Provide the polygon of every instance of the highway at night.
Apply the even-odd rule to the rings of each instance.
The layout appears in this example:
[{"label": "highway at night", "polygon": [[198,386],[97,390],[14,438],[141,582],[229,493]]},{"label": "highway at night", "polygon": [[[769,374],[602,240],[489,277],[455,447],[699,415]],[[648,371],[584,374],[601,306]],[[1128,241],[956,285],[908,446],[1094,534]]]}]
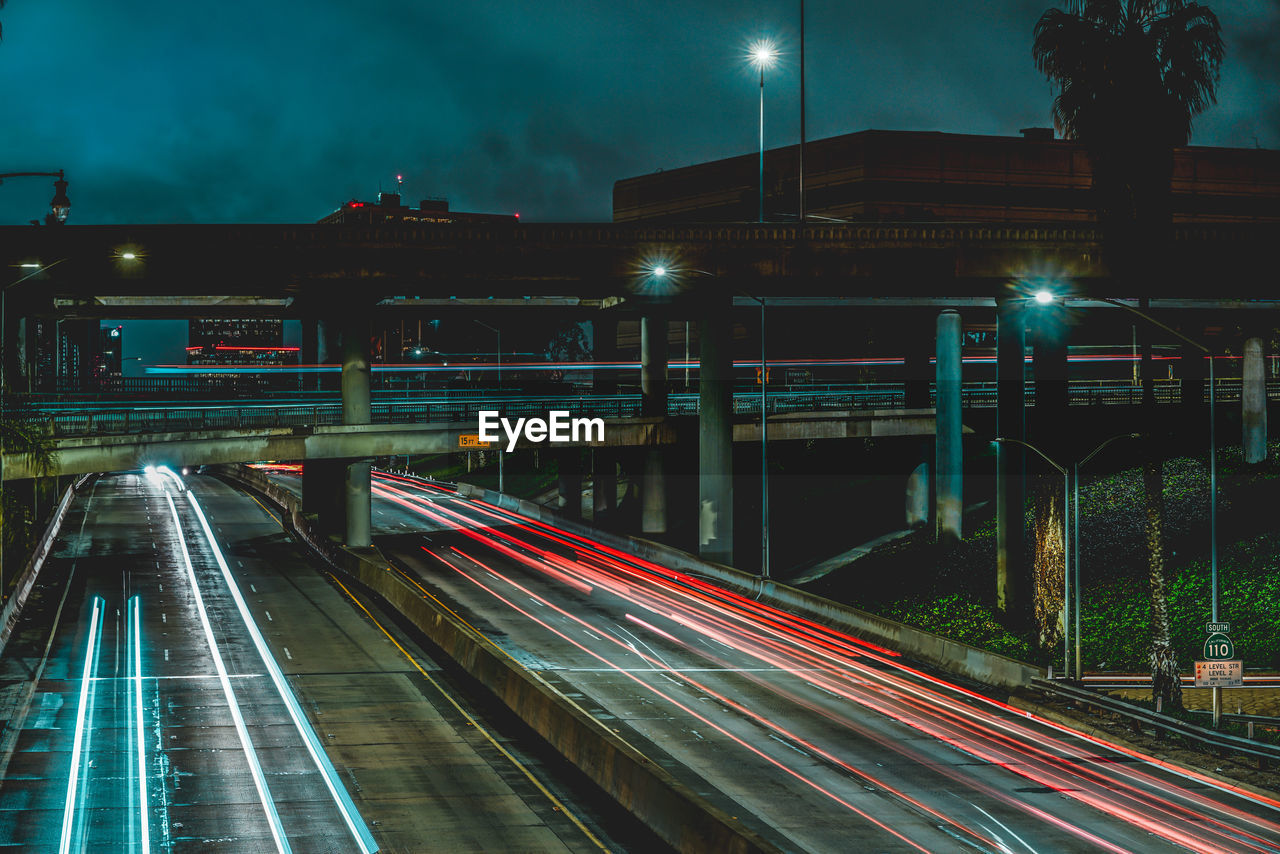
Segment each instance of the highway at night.
[{"label": "highway at night", "polygon": [[677,777],[783,849],[848,851],[852,839],[868,851],[1280,851],[1280,802],[1087,738],[914,668],[889,651],[569,533],[450,493],[445,489],[385,474],[374,476],[376,542],[406,579],[437,599]]},{"label": "highway at night", "polygon": [[427,838],[459,851],[589,851],[618,846],[526,757],[455,695],[435,663],[365,598],[331,581],[300,555],[273,513],[243,492],[211,477],[183,477],[164,471],[103,476],[74,499],[38,588],[0,662],[0,684],[11,724],[0,747],[0,849],[33,852],[181,851],[276,852],[418,851]]}]

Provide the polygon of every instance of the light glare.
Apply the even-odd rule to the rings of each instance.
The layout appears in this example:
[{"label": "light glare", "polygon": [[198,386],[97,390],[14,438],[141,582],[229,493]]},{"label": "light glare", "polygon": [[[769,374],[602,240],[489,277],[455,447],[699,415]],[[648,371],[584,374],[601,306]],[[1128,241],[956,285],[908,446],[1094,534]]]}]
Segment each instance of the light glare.
[{"label": "light glare", "polygon": [[761,70],[769,68],[773,66],[778,56],[778,52],[772,40],[762,39],[751,44],[748,51],[751,63]]},{"label": "light glare", "polygon": [[1051,303],[1055,300],[1053,293],[1047,290],[1040,290],[1035,295],[1036,302],[1043,305]]}]

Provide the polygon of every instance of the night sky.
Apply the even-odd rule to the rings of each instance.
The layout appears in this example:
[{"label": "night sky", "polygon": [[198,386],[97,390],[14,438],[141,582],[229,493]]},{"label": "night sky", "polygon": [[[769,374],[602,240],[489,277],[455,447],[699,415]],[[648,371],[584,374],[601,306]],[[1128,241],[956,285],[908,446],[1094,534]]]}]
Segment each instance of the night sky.
[{"label": "night sky", "polygon": [[[277,0],[189,3],[170,0],[10,0],[0,12],[0,112],[4,117],[0,171],[66,169],[74,223],[167,222],[311,222],[353,197],[368,199],[403,175],[405,201],[446,195],[457,210],[519,212],[526,221],[610,219],[612,183],[619,178],[752,151],[757,143],[757,83],[745,60],[746,44],[762,34],[776,38],[784,60],[766,79],[767,145],[798,141],[798,0],[380,0],[371,3]],[[808,126],[810,139],[871,128],[1014,134],[1023,126],[1049,124],[1050,90],[1030,59],[1031,30],[1049,0],[962,3],[913,1],[808,0]],[[1218,105],[1196,123],[1196,144],[1280,148],[1280,0],[1224,0],[1209,3],[1222,20],[1228,47]],[[19,224],[44,215],[52,192],[51,180],[27,178],[0,185],[0,224]]]}]

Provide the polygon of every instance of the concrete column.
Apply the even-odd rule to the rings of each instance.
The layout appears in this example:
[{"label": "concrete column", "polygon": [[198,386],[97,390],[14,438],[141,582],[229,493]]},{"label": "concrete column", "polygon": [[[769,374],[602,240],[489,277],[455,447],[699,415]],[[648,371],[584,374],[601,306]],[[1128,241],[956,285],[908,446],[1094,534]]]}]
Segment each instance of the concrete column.
[{"label": "concrete column", "polygon": [[733,536],[732,395],[733,387],[730,315],[725,304],[720,312],[708,311],[699,321],[700,357],[699,382],[699,555],[706,559],[731,565],[733,561]]},{"label": "concrete column", "polygon": [[644,450],[644,470],[641,486],[641,529],[643,533],[650,534],[666,533],[668,524],[667,519],[666,481],[664,469],[663,450],[659,447],[649,447]]},{"label": "concrete column", "polygon": [[1267,402],[1265,368],[1265,347],[1262,337],[1250,337],[1244,341],[1242,377],[1242,418],[1244,457],[1246,463],[1255,464],[1263,462],[1266,458],[1267,426]]},{"label": "concrete column", "polygon": [[346,464],[345,494],[346,514],[346,545],[353,548],[363,548],[371,545],[371,464],[369,460],[359,460]]},{"label": "concrete column", "polygon": [[931,518],[930,497],[930,463],[922,458],[907,478],[905,502],[905,523],[908,528],[922,527],[928,524]]},{"label": "concrete column", "polygon": [[560,451],[558,459],[558,501],[560,513],[571,519],[580,519],[582,515],[582,470],[580,450],[576,448],[570,448]]},{"label": "concrete column", "polygon": [[962,539],[963,507],[963,458],[961,404],[961,320],[958,312],[949,310],[941,313],[937,320],[936,355],[936,451],[935,474],[937,510],[936,536],[939,542],[954,543]]},{"label": "concrete column", "polygon": [[[667,372],[669,357],[668,323],[665,315],[647,314],[640,319],[641,390],[642,396],[641,414],[646,416],[665,417],[667,413]],[[643,533],[665,533],[667,529],[666,483],[662,450],[656,446],[644,450],[644,469],[641,482],[641,529]]]},{"label": "concrete column", "polygon": [[[325,365],[342,362],[342,353],[340,341],[340,324],[336,321],[321,320],[315,321],[316,351],[316,363]],[[330,374],[316,373],[315,390],[333,389],[335,385],[330,378]]]},{"label": "concrete column", "polygon": [[[594,361],[599,362],[615,361],[617,357],[618,320],[615,316],[593,318],[592,323],[592,353]],[[617,394],[618,371],[610,368],[593,370],[593,389],[596,394],[607,395]]]},{"label": "concrete column", "polygon": [[[370,388],[369,326],[366,318],[358,316],[342,325],[342,370],[341,379],[343,414],[343,423],[349,425],[369,424],[371,420]],[[345,500],[346,508],[346,544],[351,547],[368,547],[371,543],[371,464],[368,459],[348,461],[346,472]]]},{"label": "concrete column", "polygon": [[[1021,446],[1002,442],[996,447],[997,587],[997,607],[1016,622],[1030,624],[1032,591],[1025,557],[1025,453]],[[1025,384],[1023,303],[1021,299],[1001,298],[997,300],[997,395],[996,434],[1003,438],[1025,440]]]},{"label": "concrete column", "polygon": [[641,317],[640,328],[641,384],[642,400],[641,415],[665,416],[667,412],[667,372],[669,357],[668,326],[666,316],[649,314]]},{"label": "concrete column", "polygon": [[605,448],[595,448],[592,452],[593,476],[593,520],[597,525],[605,518],[614,514],[616,509],[618,479],[617,470],[617,458],[614,452]]}]

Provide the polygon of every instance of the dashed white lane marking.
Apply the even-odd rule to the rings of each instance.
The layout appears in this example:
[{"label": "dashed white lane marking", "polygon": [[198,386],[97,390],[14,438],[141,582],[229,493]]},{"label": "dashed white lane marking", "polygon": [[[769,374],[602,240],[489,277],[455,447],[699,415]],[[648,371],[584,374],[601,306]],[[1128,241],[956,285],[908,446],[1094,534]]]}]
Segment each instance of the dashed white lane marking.
[{"label": "dashed white lane marking", "polygon": [[252,584],[249,585],[251,592],[256,593],[256,587]]},{"label": "dashed white lane marking", "polygon": [[264,612],[268,621],[273,621],[273,619],[269,611]]},{"label": "dashed white lane marking", "polygon": [[293,657],[287,647],[283,647],[284,652],[288,660],[292,660]]}]

